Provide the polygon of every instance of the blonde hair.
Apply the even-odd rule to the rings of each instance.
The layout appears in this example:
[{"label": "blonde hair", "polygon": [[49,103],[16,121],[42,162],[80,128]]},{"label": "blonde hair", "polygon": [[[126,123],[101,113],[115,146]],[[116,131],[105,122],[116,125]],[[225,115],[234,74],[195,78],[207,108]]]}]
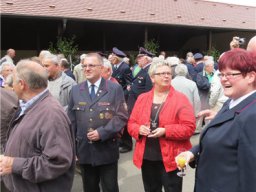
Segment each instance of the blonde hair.
[{"label": "blonde hair", "polygon": [[150,66],[149,70],[148,71],[149,76],[152,77],[155,73],[157,69],[158,68],[164,66],[168,66],[171,70],[171,66],[164,60],[160,59],[156,60],[158,59],[155,59]]}]

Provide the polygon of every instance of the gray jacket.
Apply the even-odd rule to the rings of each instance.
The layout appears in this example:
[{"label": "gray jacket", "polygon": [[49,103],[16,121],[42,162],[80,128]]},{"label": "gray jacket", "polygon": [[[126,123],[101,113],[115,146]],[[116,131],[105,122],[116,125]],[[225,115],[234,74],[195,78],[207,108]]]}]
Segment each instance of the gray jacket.
[{"label": "gray jacket", "polygon": [[60,103],[64,108],[66,111],[67,109],[70,97],[70,93],[72,86],[76,85],[77,84],[72,78],[68,76],[64,73],[62,73],[61,79],[62,77],[62,82],[60,90],[59,101]]},{"label": "gray jacket", "polygon": [[12,123],[13,128],[11,132],[6,145],[5,154],[7,156],[15,157],[12,168],[12,174],[6,175],[4,177],[4,182],[9,190],[13,192],[70,192],[72,187],[74,172],[74,168],[75,164],[73,132],[71,130],[71,126],[70,121],[63,109],[55,98],[47,91],[25,111],[23,115],[15,119]]}]

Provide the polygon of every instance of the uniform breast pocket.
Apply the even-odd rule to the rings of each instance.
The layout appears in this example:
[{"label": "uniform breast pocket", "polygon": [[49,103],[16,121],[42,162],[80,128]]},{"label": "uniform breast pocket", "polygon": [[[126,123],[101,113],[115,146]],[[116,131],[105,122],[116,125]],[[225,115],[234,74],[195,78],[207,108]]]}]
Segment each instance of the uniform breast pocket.
[{"label": "uniform breast pocket", "polygon": [[75,105],[72,109],[75,113],[76,119],[78,121],[83,121],[81,120],[85,118],[83,118],[86,108],[86,106],[79,105]]},{"label": "uniform breast pocket", "polygon": [[113,107],[107,106],[102,106],[98,108],[99,112],[99,116],[98,117],[100,121],[108,122],[108,121],[112,119],[115,114],[115,111]]}]

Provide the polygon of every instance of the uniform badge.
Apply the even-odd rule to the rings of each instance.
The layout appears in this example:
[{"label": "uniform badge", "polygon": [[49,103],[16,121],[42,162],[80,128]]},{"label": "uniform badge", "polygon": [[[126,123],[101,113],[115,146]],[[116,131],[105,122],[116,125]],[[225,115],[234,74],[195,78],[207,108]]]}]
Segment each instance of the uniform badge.
[{"label": "uniform badge", "polygon": [[109,106],[111,104],[108,102],[98,102],[98,106]]},{"label": "uniform badge", "polygon": [[99,116],[100,119],[104,119],[104,114],[102,113],[100,113]]},{"label": "uniform badge", "polygon": [[84,106],[88,103],[84,102],[79,102],[78,104],[82,106]]},{"label": "uniform badge", "polygon": [[105,118],[108,119],[112,119],[112,115],[113,116],[111,113],[107,112],[105,114]]}]

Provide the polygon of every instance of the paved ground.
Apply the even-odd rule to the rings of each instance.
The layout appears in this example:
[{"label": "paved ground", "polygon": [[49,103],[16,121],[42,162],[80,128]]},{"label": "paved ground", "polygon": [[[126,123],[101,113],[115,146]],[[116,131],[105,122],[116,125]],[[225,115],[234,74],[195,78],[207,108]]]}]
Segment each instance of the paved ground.
[{"label": "paved ground", "polygon": [[[143,186],[142,181],[141,174],[140,170],[136,168],[133,164],[132,159],[133,152],[128,152],[130,153],[120,154],[119,167],[119,181],[118,179],[119,185],[119,191],[122,192],[143,192]],[[194,170],[190,168],[189,167],[186,171],[187,175],[184,177],[183,186],[183,192],[193,192],[194,182]],[[79,174],[77,174],[76,173],[73,187],[72,192],[82,192],[82,185],[81,178]],[[194,145],[198,143],[198,140],[199,136],[198,135],[191,137],[191,141]]]}]

